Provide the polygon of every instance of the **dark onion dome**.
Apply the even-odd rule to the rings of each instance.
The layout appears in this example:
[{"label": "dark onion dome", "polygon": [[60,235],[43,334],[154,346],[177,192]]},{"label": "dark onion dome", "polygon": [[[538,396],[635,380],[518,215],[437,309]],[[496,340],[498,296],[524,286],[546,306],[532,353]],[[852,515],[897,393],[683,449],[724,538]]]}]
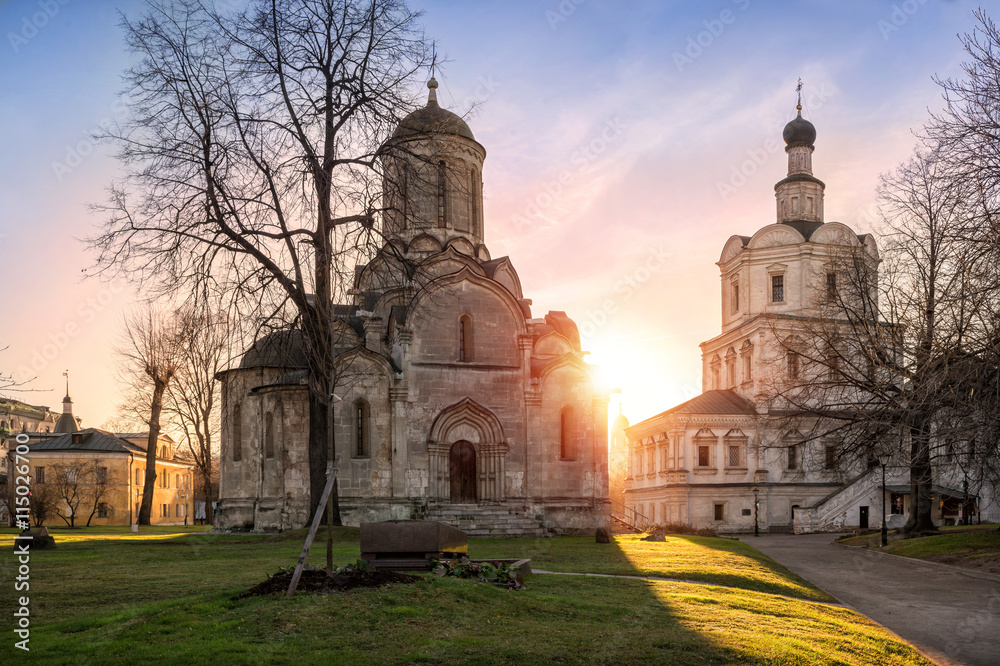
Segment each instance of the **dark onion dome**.
[{"label": "dark onion dome", "polygon": [[438,85],[433,76],[428,83],[429,92],[427,105],[409,114],[401,120],[392,138],[402,138],[416,135],[439,134],[454,134],[475,141],[475,137],[467,123],[458,115],[439,106],[436,97],[436,89]]},{"label": "dark onion dome", "polygon": [[257,368],[278,368],[299,369],[308,368],[308,362],[301,330],[281,330],[269,334],[257,340],[254,344],[244,355],[240,363],[240,369]]},{"label": "dark onion dome", "polygon": [[53,433],[74,433],[80,430],[79,426],[75,418],[71,412],[61,414],[53,429]]},{"label": "dark onion dome", "polygon": [[813,124],[801,117],[801,106],[800,108],[797,117],[788,123],[783,130],[783,139],[788,146],[795,144],[808,145],[814,144],[816,137],[816,130]]}]

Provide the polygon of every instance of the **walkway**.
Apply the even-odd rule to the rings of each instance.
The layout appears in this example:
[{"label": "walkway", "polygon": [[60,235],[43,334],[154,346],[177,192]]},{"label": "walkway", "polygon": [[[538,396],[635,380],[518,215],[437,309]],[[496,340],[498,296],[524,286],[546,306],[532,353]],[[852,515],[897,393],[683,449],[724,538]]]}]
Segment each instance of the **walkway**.
[{"label": "walkway", "polygon": [[835,597],[845,604],[888,628],[941,664],[972,666],[997,666],[1000,662],[1000,581],[950,567],[833,544],[834,535],[770,535],[740,537],[742,541],[762,552]]}]

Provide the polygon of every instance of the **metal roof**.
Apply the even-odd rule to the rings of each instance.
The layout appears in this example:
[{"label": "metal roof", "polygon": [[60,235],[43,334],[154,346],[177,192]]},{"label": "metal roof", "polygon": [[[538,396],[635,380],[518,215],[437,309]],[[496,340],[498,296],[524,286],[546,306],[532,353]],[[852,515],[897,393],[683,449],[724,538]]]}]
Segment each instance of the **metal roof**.
[{"label": "metal roof", "polygon": [[[734,391],[728,390],[709,390],[694,398],[643,421],[639,423],[652,421],[668,415],[681,414],[715,415],[719,414],[732,415],[756,415],[757,411],[753,404]],[[633,428],[641,424],[634,424]]]},{"label": "metal roof", "polygon": [[[42,451],[98,451],[132,453],[143,453],[145,450],[108,432],[92,428],[88,428],[75,433],[64,433],[28,443],[31,452]],[[74,435],[77,436],[78,442],[74,443]]]}]

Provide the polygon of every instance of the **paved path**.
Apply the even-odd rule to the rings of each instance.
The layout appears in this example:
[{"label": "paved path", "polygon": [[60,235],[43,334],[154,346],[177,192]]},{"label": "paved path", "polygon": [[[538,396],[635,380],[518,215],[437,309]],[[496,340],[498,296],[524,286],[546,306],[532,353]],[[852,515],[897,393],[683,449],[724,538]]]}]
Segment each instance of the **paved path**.
[{"label": "paved path", "polygon": [[742,537],[742,541],[759,550],[835,597],[840,601],[888,628],[941,664],[958,664],[972,666],[998,666],[1000,662],[1000,582],[959,571],[953,568],[832,543],[834,536],[828,535],[769,535]]}]

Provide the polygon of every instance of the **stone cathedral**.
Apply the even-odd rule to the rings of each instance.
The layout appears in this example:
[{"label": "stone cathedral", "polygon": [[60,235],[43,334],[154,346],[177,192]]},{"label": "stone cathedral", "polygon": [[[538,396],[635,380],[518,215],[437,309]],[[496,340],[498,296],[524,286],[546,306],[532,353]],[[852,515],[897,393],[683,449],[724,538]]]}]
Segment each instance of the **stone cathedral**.
[{"label": "stone cathedral", "polygon": [[[395,519],[435,519],[477,535],[534,535],[584,533],[609,525],[607,442],[607,396],[595,390],[576,324],[562,311],[535,318],[509,257],[492,258],[485,244],[481,176],[486,152],[461,117],[439,106],[432,77],[427,104],[401,120],[385,150],[386,245],[374,260],[356,270],[351,303],[336,307],[339,380],[334,399],[334,440],[339,462],[339,506],[345,524]],[[281,530],[306,525],[309,499],[307,366],[300,332],[291,329],[261,337],[236,366],[219,374],[223,394],[218,527]]]}]

